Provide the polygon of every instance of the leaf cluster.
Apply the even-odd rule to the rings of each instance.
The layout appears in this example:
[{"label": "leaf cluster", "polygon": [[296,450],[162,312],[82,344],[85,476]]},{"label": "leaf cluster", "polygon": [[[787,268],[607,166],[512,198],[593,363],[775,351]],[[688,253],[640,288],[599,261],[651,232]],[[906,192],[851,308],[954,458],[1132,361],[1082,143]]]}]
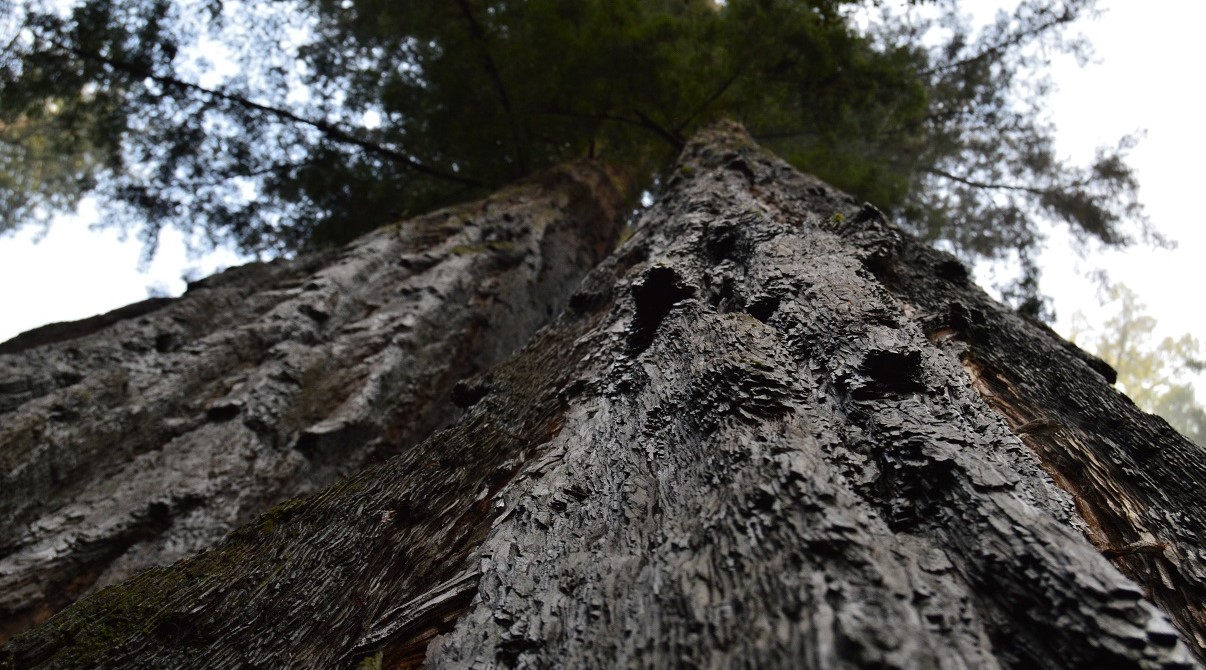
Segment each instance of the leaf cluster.
[{"label": "leaf cluster", "polygon": [[255,252],[283,252],[343,241],[401,216],[474,196],[567,158],[592,155],[625,167],[635,183],[652,190],[686,137],[703,124],[723,116],[741,120],[763,143],[798,166],[888,210],[902,223],[967,255],[1016,255],[1024,271],[1019,295],[1035,294],[1041,219],[1065,220],[1077,236],[1110,244],[1128,243],[1127,222],[1142,220],[1125,142],[1086,167],[1069,166],[1054,156],[1053,130],[1040,113],[1046,86],[1038,73],[1051,50],[1083,51],[1085,45],[1064,37],[1069,24],[1092,9],[1092,0],[1027,0],[977,34],[950,3],[912,2],[922,8],[876,18],[878,3],[850,0],[641,0],[235,0],[83,0],[66,13],[29,1],[21,4],[14,36],[0,63],[0,182],[5,226],[73,206],[85,192],[107,198],[115,219],[141,229],[150,241],[163,225],[174,225]]},{"label": "leaf cluster", "polygon": [[1163,417],[1181,433],[1199,445],[1206,446],[1206,410],[1197,402],[1193,386],[1186,378],[1206,371],[1206,353],[1197,339],[1187,334],[1177,338],[1165,337],[1156,344],[1151,340],[1157,324],[1137,295],[1125,285],[1115,284],[1107,288],[1107,303],[1115,312],[1100,328],[1089,330],[1082,323],[1073,339],[1087,340],[1097,355],[1112,366],[1118,373],[1118,385],[1140,408]]}]

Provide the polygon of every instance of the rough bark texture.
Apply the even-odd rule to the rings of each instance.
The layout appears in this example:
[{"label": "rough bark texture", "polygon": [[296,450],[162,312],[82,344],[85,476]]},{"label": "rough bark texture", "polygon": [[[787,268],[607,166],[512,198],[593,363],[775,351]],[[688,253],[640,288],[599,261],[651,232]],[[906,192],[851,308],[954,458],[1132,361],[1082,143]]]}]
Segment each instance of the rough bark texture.
[{"label": "rough bark texture", "polygon": [[901,234],[877,213],[757,150],[739,129],[724,125],[691,143],[662,200],[644,216],[634,236],[586,278],[563,315],[510,360],[465,386],[475,403],[458,423],[412,449],[304,500],[288,502],[196,558],[147,572],[86,599],[5,647],[9,666],[198,667],[658,667],[977,668],[1193,667],[1201,646],[1204,453],[1113,391],[1099,362],[986,298],[958,262]]},{"label": "rough bark texture", "polygon": [[237,268],[199,282],[178,300],[154,299],[84,321],[43,327],[0,345],[0,593],[0,640],[43,620],[90,588],[120,581],[139,570],[195,554],[286,498],[315,490],[420,440],[458,414],[451,394],[457,381],[502,361],[562,308],[580,277],[612,248],[623,217],[621,196],[598,165],[581,163],[542,175],[485,201],[432,214],[371,234],[338,252]]}]

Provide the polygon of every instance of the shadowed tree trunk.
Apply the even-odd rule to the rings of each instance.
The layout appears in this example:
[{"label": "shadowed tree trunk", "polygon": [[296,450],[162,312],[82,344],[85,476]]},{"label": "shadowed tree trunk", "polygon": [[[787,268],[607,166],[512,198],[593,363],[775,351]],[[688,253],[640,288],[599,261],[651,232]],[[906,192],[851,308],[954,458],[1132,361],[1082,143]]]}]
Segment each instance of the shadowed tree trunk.
[{"label": "shadowed tree trunk", "polygon": [[1203,653],[1206,453],[1111,389],[1109,367],[987,298],[957,261],[904,235],[878,213],[758,150],[739,128],[725,124],[691,142],[659,203],[644,215],[633,236],[586,277],[562,314],[509,360],[458,387],[466,412],[453,426],[315,495],[282,504],[205,552],[98,592],[8,644],[4,659],[12,667],[726,667],[1194,668]]},{"label": "shadowed tree trunk", "polygon": [[484,201],[425,216],[373,233],[338,252],[236,268],[193,285],[180,300],[154,299],[85,321],[47,326],[0,345],[0,640],[44,619],[92,586],[113,583],[151,565],[164,565],[208,547],[283,499],[311,492],[428,436],[458,413],[450,399],[455,382],[502,361],[562,308],[581,276],[613,247],[623,216],[621,196],[604,169],[581,162],[538,176]]}]

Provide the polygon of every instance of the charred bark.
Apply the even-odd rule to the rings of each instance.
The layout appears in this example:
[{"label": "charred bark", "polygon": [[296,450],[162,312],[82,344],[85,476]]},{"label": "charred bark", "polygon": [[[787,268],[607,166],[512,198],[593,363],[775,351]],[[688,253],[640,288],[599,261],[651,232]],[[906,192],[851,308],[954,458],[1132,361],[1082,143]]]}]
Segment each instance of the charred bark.
[{"label": "charred bark", "polygon": [[978,668],[1193,667],[1201,653],[1206,454],[1114,391],[1100,362],[990,300],[953,258],[926,248],[886,222],[880,213],[760,152],[738,128],[722,125],[691,142],[661,201],[644,216],[633,237],[586,277],[563,314],[516,355],[464,387],[465,417],[428,440],[311,497],[290,502],[242,528],[212,550],[97,593],[7,645],[11,666],[194,667],[465,667],[971,667]]},{"label": "charred bark", "polygon": [[0,510],[0,640],[44,619],[90,588],[120,581],[138,570],[175,561],[212,545],[281,500],[317,489],[426,437],[460,413],[450,399],[456,383],[503,360],[562,308],[580,277],[612,248],[623,217],[623,199],[604,169],[582,162],[534,178],[484,201],[428,215],[374,233],[337,252],[237,268],[194,284],[182,299],[152,299],[99,317],[36,329],[0,345]]}]

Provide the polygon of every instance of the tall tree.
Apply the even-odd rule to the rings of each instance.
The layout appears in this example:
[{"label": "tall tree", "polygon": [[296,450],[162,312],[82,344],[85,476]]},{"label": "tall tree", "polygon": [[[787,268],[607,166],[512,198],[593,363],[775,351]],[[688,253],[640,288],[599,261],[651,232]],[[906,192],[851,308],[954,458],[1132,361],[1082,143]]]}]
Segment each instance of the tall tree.
[{"label": "tall tree", "polygon": [[[36,118],[48,132],[68,138],[35,156],[80,180],[13,180],[9,202],[53,210],[70,206],[84,190],[102,194],[116,207],[110,215],[139,227],[150,240],[164,224],[203,229],[248,251],[289,250],[349,239],[396,216],[486,193],[525,174],[575,156],[600,155],[629,167],[645,188],[656,190],[685,136],[716,117],[736,117],[788,161],[870,201],[927,239],[948,239],[960,253],[1020,258],[1023,293],[1034,294],[1040,216],[1068,222],[1074,235],[1116,245],[1150,233],[1139,211],[1125,143],[1082,168],[1065,164],[1053,153],[1053,130],[1044,120],[1042,58],[1053,50],[1083,47],[1063,34],[1077,18],[1092,11],[1093,0],[1027,0],[977,34],[960,20],[957,5],[934,3],[935,19],[864,23],[853,16],[879,3],[844,0],[427,0],[412,2],[304,0],[276,3],[82,0],[68,12],[27,0],[0,66],[0,134]],[[238,65],[237,76],[206,76],[202,54],[211,51]],[[5,141],[21,148],[5,169],[18,173],[33,150],[12,130]],[[25,205],[6,214],[9,224],[31,209]]]},{"label": "tall tree", "polygon": [[1090,328],[1083,324],[1076,325],[1073,338],[1082,340],[1118,372],[1118,386],[1144,410],[1160,415],[1181,433],[1201,446],[1206,446],[1206,412],[1197,402],[1193,386],[1185,379],[1189,374],[1202,372],[1206,365],[1200,343],[1192,335],[1186,334],[1178,338],[1166,337],[1157,344],[1151,340],[1157,324],[1137,295],[1125,285],[1117,284],[1109,287],[1107,305],[1115,313],[1098,328]]},{"label": "tall tree", "polygon": [[643,216],[634,234],[583,280],[561,315],[505,363],[460,385],[466,412],[452,427],[318,494],[281,505],[202,554],[101,591],[6,645],[1,658],[11,667],[611,667],[615,666],[1189,668],[1203,655],[1206,453],[1114,391],[1112,369],[1042,326],[997,303],[969,282],[966,266],[904,234],[878,211],[760,151],[738,127],[724,124],[689,143],[659,202]]}]

